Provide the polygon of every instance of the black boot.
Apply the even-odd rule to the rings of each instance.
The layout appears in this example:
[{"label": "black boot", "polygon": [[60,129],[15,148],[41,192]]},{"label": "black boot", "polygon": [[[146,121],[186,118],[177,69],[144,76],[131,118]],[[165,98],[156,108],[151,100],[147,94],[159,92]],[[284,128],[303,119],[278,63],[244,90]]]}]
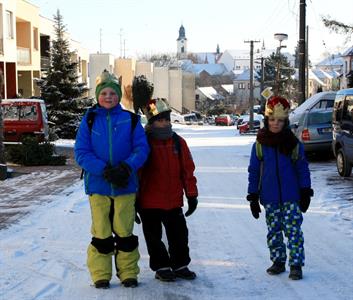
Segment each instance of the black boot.
[{"label": "black boot", "polygon": [[138,283],[137,279],[133,278],[129,278],[125,279],[123,282],[122,280],[122,285],[123,283],[124,287],[128,288],[132,287],[130,288],[134,288],[138,286]]},{"label": "black boot", "polygon": [[274,262],[272,266],[266,270],[268,274],[273,275],[277,275],[281,273],[285,272],[285,263],[279,262]]},{"label": "black boot", "polygon": [[95,288],[100,289],[108,289],[110,286],[110,284],[108,280],[99,280],[94,283],[95,284]]},{"label": "black boot", "polygon": [[290,266],[290,269],[289,278],[293,280],[299,280],[303,278],[302,270],[301,266],[297,266],[293,265],[295,266]]},{"label": "black boot", "polygon": [[189,270],[188,267],[184,267],[184,268],[176,270],[174,270],[175,275],[179,278],[188,280],[192,280],[196,278],[196,273]]},{"label": "black boot", "polygon": [[176,277],[175,273],[170,269],[159,269],[161,270],[157,270],[155,274],[155,278],[161,281],[168,282],[170,282],[175,281]]}]

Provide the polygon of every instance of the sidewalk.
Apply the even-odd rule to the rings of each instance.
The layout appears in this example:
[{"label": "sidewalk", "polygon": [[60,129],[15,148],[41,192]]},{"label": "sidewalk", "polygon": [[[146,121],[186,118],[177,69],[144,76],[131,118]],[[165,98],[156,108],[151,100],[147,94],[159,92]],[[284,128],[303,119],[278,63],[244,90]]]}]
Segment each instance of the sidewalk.
[{"label": "sidewalk", "polygon": [[[13,171],[13,177],[4,181],[0,181],[0,230],[6,228],[11,224],[19,220],[24,215],[35,209],[39,205],[44,202],[49,202],[55,198],[53,196],[58,194],[71,185],[75,184],[79,179],[81,170],[76,164],[72,157],[68,157],[66,166],[37,166],[31,167],[8,165]],[[35,190],[32,185],[36,186]]]}]

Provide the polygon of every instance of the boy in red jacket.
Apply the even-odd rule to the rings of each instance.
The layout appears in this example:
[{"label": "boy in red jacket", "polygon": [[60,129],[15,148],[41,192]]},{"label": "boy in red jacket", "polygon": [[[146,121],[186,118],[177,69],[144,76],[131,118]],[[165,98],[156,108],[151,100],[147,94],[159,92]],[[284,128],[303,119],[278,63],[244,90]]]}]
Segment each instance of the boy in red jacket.
[{"label": "boy in red jacket", "polygon": [[[184,191],[188,200],[188,209],[185,216],[189,216],[195,211],[198,202],[197,198],[198,194],[194,172],[195,166],[190,152],[185,140],[173,132],[170,120],[170,107],[165,99],[151,99],[143,110],[148,120],[146,127],[146,132],[151,149],[149,157],[141,172],[138,204],[145,238],[150,259],[150,268],[156,272],[155,278],[164,281],[173,281],[177,278],[191,280],[196,278],[196,274],[187,268],[190,261],[188,242],[188,231],[185,218],[182,210]],[[162,223],[165,229],[169,247],[168,252],[162,240]]]}]

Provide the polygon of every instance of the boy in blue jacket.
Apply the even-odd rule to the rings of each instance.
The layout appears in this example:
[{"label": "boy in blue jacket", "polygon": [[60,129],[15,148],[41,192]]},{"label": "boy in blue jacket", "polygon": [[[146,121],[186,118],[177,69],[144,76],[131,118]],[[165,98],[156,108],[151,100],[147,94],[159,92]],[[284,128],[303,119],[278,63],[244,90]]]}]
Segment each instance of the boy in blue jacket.
[{"label": "boy in blue jacket", "polygon": [[259,201],[265,207],[266,221],[268,229],[267,242],[270,251],[270,255],[273,265],[266,272],[271,275],[276,275],[285,271],[286,255],[286,247],[283,241],[283,232],[287,239],[287,245],[289,252],[289,261],[290,271],[289,278],[296,280],[302,279],[302,266],[304,266],[304,239],[301,226],[303,220],[302,213],[307,212],[313,192],[311,186],[310,173],[302,144],[298,140],[289,128],[288,114],[290,106],[288,101],[284,97],[273,96],[266,103],[265,111],[264,128],[259,130],[256,141],[252,148],[250,163],[248,170],[249,176],[248,194],[247,199],[250,203],[251,213],[257,220],[261,211]]},{"label": "boy in blue jacket", "polygon": [[137,276],[139,272],[138,263],[139,257],[137,236],[133,235],[133,228],[135,217],[135,196],[138,181],[136,173],[146,160],[149,152],[149,148],[145,134],[137,115],[122,109],[120,102],[122,94],[120,85],[116,77],[105,70],[96,81],[96,96],[98,104],[88,110],[81,123],[77,134],[75,146],[75,156],[77,163],[84,169],[84,177],[85,191],[89,196],[92,220],[91,232],[93,237],[88,249],[87,265],[96,288],[109,288],[112,275],[112,255],[115,254],[115,263],[117,275],[125,287],[137,287]]}]

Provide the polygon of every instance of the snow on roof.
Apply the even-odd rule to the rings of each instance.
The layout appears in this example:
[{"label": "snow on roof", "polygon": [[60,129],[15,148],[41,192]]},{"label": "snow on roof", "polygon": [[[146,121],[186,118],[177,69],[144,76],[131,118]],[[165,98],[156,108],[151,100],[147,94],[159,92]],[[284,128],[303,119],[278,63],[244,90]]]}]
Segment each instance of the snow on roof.
[{"label": "snow on roof", "polygon": [[313,69],[309,69],[308,76],[309,74],[309,79],[317,81],[320,85],[325,86],[327,85],[311,70]]},{"label": "snow on roof", "polygon": [[217,100],[225,98],[219,94],[213,87],[209,86],[210,87],[198,87],[198,90],[204,95],[208,98],[212,100]]},{"label": "snow on roof", "polygon": [[228,92],[226,93],[233,94],[234,92],[234,85],[232,84],[225,84],[220,86],[222,87],[222,88]]},{"label": "snow on roof", "polygon": [[207,57],[207,63],[210,64],[215,64],[217,61],[218,54],[217,53],[207,52],[199,52],[197,53],[193,53],[197,58],[199,62],[205,63]]},{"label": "snow on roof", "polygon": [[186,63],[181,66],[183,70],[187,72],[191,72],[196,74],[200,74],[203,71],[205,71],[211,75],[222,75],[228,72],[224,64],[192,64]]},{"label": "snow on roof", "polygon": [[353,46],[352,46],[346,50],[342,55],[343,56],[353,56]]},{"label": "snow on roof", "polygon": [[[250,69],[247,69],[245,70],[241,73],[235,77],[234,81],[250,81]],[[256,80],[257,70],[254,69],[253,74],[254,79]]]},{"label": "snow on roof", "polygon": [[338,54],[334,54],[330,56],[319,62],[316,66],[339,66],[343,65],[343,58]]}]

